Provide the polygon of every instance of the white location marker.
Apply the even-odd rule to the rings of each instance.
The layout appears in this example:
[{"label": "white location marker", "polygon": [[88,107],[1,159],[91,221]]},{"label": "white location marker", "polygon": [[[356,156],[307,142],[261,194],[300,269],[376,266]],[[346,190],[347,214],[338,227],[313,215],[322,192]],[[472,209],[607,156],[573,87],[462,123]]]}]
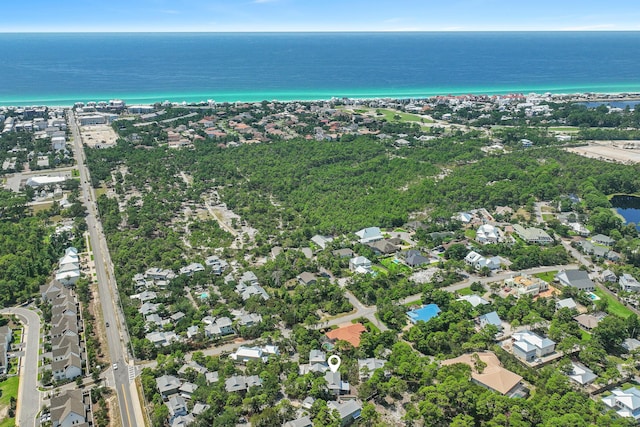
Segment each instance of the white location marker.
[{"label": "white location marker", "polygon": [[331,355],[328,359],[329,370],[330,369],[334,374],[339,369],[341,362],[341,360],[339,356],[335,355]]}]

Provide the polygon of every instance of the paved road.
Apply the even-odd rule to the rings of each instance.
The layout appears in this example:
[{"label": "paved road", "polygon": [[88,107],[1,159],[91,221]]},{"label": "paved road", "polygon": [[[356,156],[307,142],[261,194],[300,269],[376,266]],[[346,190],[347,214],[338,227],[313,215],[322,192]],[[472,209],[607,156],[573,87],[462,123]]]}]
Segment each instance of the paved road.
[{"label": "paved road", "polygon": [[104,323],[111,325],[105,328],[106,332],[108,350],[111,362],[119,367],[112,370],[115,389],[117,394],[123,427],[144,426],[144,418],[137,389],[131,385],[132,380],[128,373],[128,353],[129,337],[123,315],[119,307],[119,300],[113,267],[98,213],[95,194],[90,184],[91,181],[84,154],[80,132],[73,111],[67,110],[69,126],[72,132],[74,141],[73,148],[79,171],[83,199],[88,212],[86,219],[94,258],[99,297],[101,303]]},{"label": "paved road", "polygon": [[[479,282],[483,284],[502,281],[515,275],[524,273],[529,275],[552,271],[558,271],[564,269],[574,269],[579,267],[574,264],[569,264],[567,265],[561,265],[538,267],[526,270],[518,271],[511,271],[498,274],[487,277],[480,278],[476,277],[471,277],[465,280],[443,288],[441,289],[450,292],[455,292],[470,286],[474,282]],[[422,294],[417,294],[400,300],[399,304],[406,304],[420,301],[422,298]]]},{"label": "paved road", "polygon": [[14,314],[20,319],[24,326],[23,348],[24,352],[24,356],[20,360],[20,380],[19,384],[16,421],[18,425],[22,427],[34,427],[40,423],[36,423],[36,418],[41,407],[41,394],[38,390],[37,385],[39,337],[40,336],[41,324],[39,315],[33,311],[20,307],[0,309],[1,314]]}]

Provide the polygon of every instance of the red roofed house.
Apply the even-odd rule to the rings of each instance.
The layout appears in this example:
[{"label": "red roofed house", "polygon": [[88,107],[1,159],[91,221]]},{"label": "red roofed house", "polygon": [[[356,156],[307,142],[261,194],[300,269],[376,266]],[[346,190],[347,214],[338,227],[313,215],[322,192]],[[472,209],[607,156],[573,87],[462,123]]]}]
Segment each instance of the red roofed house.
[{"label": "red roofed house", "polygon": [[366,332],[366,328],[360,323],[357,323],[344,326],[326,333],[326,336],[332,341],[341,340],[346,341],[353,345],[353,347],[358,347],[360,343],[360,337],[363,332]]}]

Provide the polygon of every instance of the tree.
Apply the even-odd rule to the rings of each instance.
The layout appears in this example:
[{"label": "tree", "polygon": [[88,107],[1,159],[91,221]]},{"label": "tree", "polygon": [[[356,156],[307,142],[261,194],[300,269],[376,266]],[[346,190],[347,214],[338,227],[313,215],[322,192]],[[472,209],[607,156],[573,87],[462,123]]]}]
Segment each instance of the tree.
[{"label": "tree", "polygon": [[618,316],[614,315],[609,315],[600,321],[596,327],[593,330],[592,334],[594,339],[600,343],[606,350],[615,350],[629,334],[624,320]]},{"label": "tree", "polygon": [[379,419],[379,415],[376,410],[375,405],[369,402],[365,402],[363,405],[360,416],[360,425],[370,427],[374,426]]}]

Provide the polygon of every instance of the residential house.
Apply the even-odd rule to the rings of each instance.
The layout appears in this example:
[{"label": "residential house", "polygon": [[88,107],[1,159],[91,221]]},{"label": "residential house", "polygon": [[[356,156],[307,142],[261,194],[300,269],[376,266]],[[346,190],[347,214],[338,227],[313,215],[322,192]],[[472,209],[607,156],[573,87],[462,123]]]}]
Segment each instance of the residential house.
[{"label": "residential house", "polygon": [[496,311],[492,311],[492,312],[481,315],[478,319],[481,329],[488,325],[492,325],[497,327],[500,332],[502,329],[502,322],[498,315]]},{"label": "residential house", "polygon": [[358,237],[360,243],[365,244],[373,242],[384,239],[381,230],[377,227],[369,227],[358,231],[355,233]]},{"label": "residential house", "polygon": [[51,364],[52,369],[53,377],[55,381],[59,381],[72,380],[82,375],[82,361],[79,356],[75,355],[71,353],[68,357],[60,360],[54,361]]},{"label": "residential house", "polygon": [[314,284],[318,281],[317,280],[316,276],[312,273],[308,272],[303,272],[297,276],[298,283],[305,286]]},{"label": "residential house", "polygon": [[185,416],[188,414],[187,403],[185,399],[181,396],[177,395],[172,395],[169,399],[166,404],[168,408],[170,417],[169,418],[170,423],[176,418],[181,416]]},{"label": "residential house", "polygon": [[640,348],[640,340],[638,340],[634,338],[626,338],[621,345],[627,352],[628,353],[632,352]]},{"label": "residential house", "polygon": [[182,268],[178,271],[180,275],[192,276],[193,274],[198,272],[205,271],[205,267],[202,264],[198,263],[192,263]]},{"label": "residential house", "polygon": [[585,386],[589,385],[597,379],[597,375],[587,367],[579,363],[575,362],[571,362],[572,370],[569,372],[567,374],[569,378],[580,385]]},{"label": "residential house", "polygon": [[587,291],[595,291],[595,286],[594,282],[590,279],[588,273],[583,270],[579,270],[564,270],[555,275],[555,279],[559,281],[563,286],[568,286],[576,288],[580,290]]},{"label": "residential house", "polygon": [[268,300],[270,298],[268,294],[265,289],[258,284],[252,284],[248,285],[241,283],[236,286],[236,292],[241,295],[244,302],[253,296],[257,295],[264,300]]},{"label": "residential house", "polygon": [[596,245],[586,240],[583,240],[578,243],[581,248],[583,253],[588,254],[595,258],[605,258],[609,252],[608,248],[598,245]]},{"label": "residential house", "polygon": [[404,253],[404,261],[407,266],[412,267],[417,267],[429,263],[429,260],[421,254],[418,250],[410,249]]},{"label": "residential house", "polygon": [[548,283],[541,279],[524,274],[519,275],[505,280],[505,285],[516,290],[516,296],[519,297],[526,295],[535,296],[539,294],[540,292],[548,290]]},{"label": "residential house", "polygon": [[186,332],[187,334],[187,338],[190,339],[197,336],[200,332],[199,326],[195,325],[192,325],[188,327]]},{"label": "residential house", "polygon": [[143,315],[146,318],[148,315],[153,314],[157,312],[161,304],[157,304],[149,302],[144,302],[138,310],[139,313]]},{"label": "residential house", "polygon": [[332,255],[333,255],[340,258],[352,258],[354,254],[354,252],[349,248],[343,248],[332,251]]},{"label": "residential house", "polygon": [[371,273],[372,262],[363,256],[359,256],[352,258],[349,262],[349,267],[350,271],[361,274]]},{"label": "residential house", "polygon": [[602,272],[601,276],[601,280],[605,282],[615,283],[618,279],[616,275],[611,271],[611,270],[607,269]]},{"label": "residential house", "polygon": [[233,334],[234,332],[232,325],[232,321],[227,317],[221,317],[216,319],[214,323],[205,326],[205,335],[209,337],[221,337],[227,335]]},{"label": "residential house", "polygon": [[288,421],[284,423],[283,427],[313,427],[313,424],[309,416],[304,416],[302,417],[294,420]]},{"label": "residential house", "polygon": [[182,365],[178,372],[179,375],[185,375],[189,370],[193,370],[199,374],[205,374],[208,372],[206,368],[196,362],[192,360]]},{"label": "residential house", "polygon": [[365,359],[358,359],[359,376],[361,381],[363,381],[371,377],[377,369],[383,369],[386,363],[386,360],[374,358],[367,358]]},{"label": "residential house", "polygon": [[337,410],[341,421],[341,426],[346,426],[352,423],[360,418],[362,408],[362,404],[356,400],[348,400],[343,402],[331,401],[327,402],[327,406],[331,409]]},{"label": "residential house", "polygon": [[267,361],[267,356],[263,352],[262,348],[258,347],[250,347],[240,346],[235,352],[230,355],[232,360],[247,364],[245,363],[252,361]]},{"label": "residential house", "polygon": [[171,270],[167,269],[154,268],[150,268],[144,273],[145,278],[157,281],[159,280],[168,282],[176,277],[175,273]]},{"label": "residential house", "polygon": [[412,221],[405,224],[405,227],[409,229],[409,230],[416,231],[419,229],[423,229],[426,228],[425,224],[420,221]]},{"label": "residential house", "polygon": [[337,396],[349,393],[350,389],[350,385],[347,381],[342,381],[341,374],[339,371],[334,372],[330,371],[326,371],[324,377],[326,381],[328,390]]},{"label": "residential house", "polygon": [[262,322],[262,315],[255,313],[248,313],[250,314],[243,313],[236,317],[235,318],[238,327],[239,326],[249,327],[257,325]]},{"label": "residential house", "polygon": [[209,384],[217,383],[219,380],[219,372],[217,371],[213,371],[215,372],[207,372],[205,375],[206,382]]},{"label": "residential house", "polygon": [[[486,351],[470,354],[464,354],[459,357],[442,361],[440,365],[447,366],[461,363],[471,367],[471,380],[475,383],[509,397],[522,396],[525,392],[521,376],[503,368],[497,356],[493,352]],[[485,363],[484,369],[477,369],[478,362]]]},{"label": "residential house", "polygon": [[599,323],[602,317],[595,316],[591,314],[581,314],[573,318],[579,325],[581,327],[587,331],[590,331],[595,328]]},{"label": "residential house", "polygon": [[625,390],[618,388],[611,390],[611,394],[605,397],[601,398],[602,402],[609,408],[616,411],[619,416],[636,419],[635,420],[640,422],[640,390],[636,387],[632,387]]},{"label": "residential house", "polygon": [[486,305],[490,302],[481,297],[475,294],[471,294],[473,295],[464,295],[458,298],[457,297],[457,301],[466,301],[470,303],[474,308],[480,305]]},{"label": "residential house", "polygon": [[173,342],[178,340],[178,337],[175,332],[171,331],[163,332],[165,331],[156,331],[145,334],[145,338],[151,342],[157,347],[164,347],[169,346]]},{"label": "residential house", "polygon": [[493,244],[501,242],[503,239],[502,235],[502,231],[498,228],[492,225],[488,224],[483,224],[477,229],[476,234],[476,241],[482,244]]},{"label": "residential house", "polygon": [[465,258],[465,262],[474,267],[477,271],[485,267],[489,268],[489,270],[496,270],[500,268],[501,264],[501,259],[497,256],[489,258],[483,256],[472,250]]},{"label": "residential house", "polygon": [[187,381],[183,383],[179,389],[180,396],[181,396],[185,399],[191,399],[193,394],[196,390],[198,387],[198,385]]},{"label": "residential house", "polygon": [[560,300],[556,302],[556,310],[558,310],[562,308],[567,308],[573,310],[577,310],[577,305],[575,301],[571,298],[566,298]]},{"label": "residential house", "polygon": [[314,235],[311,239],[311,241],[315,244],[321,249],[323,250],[327,248],[333,240],[333,237],[328,236]]},{"label": "residential house", "polygon": [[624,273],[619,277],[619,283],[622,289],[622,290],[636,292],[640,291],[640,282],[631,275],[632,274]]},{"label": "residential house", "polygon": [[82,426],[86,424],[90,419],[87,412],[89,407],[84,400],[83,392],[80,390],[66,390],[58,395],[52,396],[50,401],[51,415],[51,422],[53,427],[63,427]]},{"label": "residential house", "polygon": [[182,383],[180,379],[172,375],[166,375],[166,374],[156,378],[156,384],[159,392],[162,397],[166,399],[170,396],[178,393]]},{"label": "residential house", "polygon": [[527,330],[513,333],[513,352],[515,356],[525,361],[530,362],[548,355],[555,351],[555,342],[545,337],[542,337],[530,331]]},{"label": "residential house", "polygon": [[330,331],[325,334],[328,339],[334,342],[338,340],[349,342],[352,346],[357,348],[360,343],[360,338],[362,333],[366,332],[366,328],[360,323],[353,324],[349,324]]},{"label": "residential house", "polygon": [[210,408],[210,405],[201,403],[200,402],[196,402],[193,407],[192,409],[192,413],[195,417],[203,413],[208,409]]},{"label": "residential house", "polygon": [[0,327],[0,375],[4,375],[7,374],[9,368],[8,357],[8,352],[9,352],[12,339],[12,331],[7,325]]},{"label": "residential house", "polygon": [[535,227],[525,228],[518,224],[514,224],[513,229],[518,236],[527,243],[546,244],[552,243],[553,239],[543,230]]},{"label": "residential house", "polygon": [[205,265],[210,268],[212,273],[216,275],[221,275],[225,271],[229,264],[225,260],[221,260],[218,256],[214,255],[209,257],[205,261]]},{"label": "residential house", "polygon": [[599,234],[592,236],[591,240],[595,243],[606,246],[610,247],[611,245],[612,247],[615,242],[615,240],[609,237],[602,234]]},{"label": "residential house", "polygon": [[255,376],[250,376],[246,377],[241,375],[234,375],[225,380],[225,388],[227,392],[233,392],[244,391],[251,387],[257,386],[261,386],[262,382],[259,377]]},{"label": "residential house", "polygon": [[392,254],[398,251],[399,247],[394,244],[386,239],[382,239],[384,240],[380,240],[367,244],[373,250],[376,255],[387,255]]}]

